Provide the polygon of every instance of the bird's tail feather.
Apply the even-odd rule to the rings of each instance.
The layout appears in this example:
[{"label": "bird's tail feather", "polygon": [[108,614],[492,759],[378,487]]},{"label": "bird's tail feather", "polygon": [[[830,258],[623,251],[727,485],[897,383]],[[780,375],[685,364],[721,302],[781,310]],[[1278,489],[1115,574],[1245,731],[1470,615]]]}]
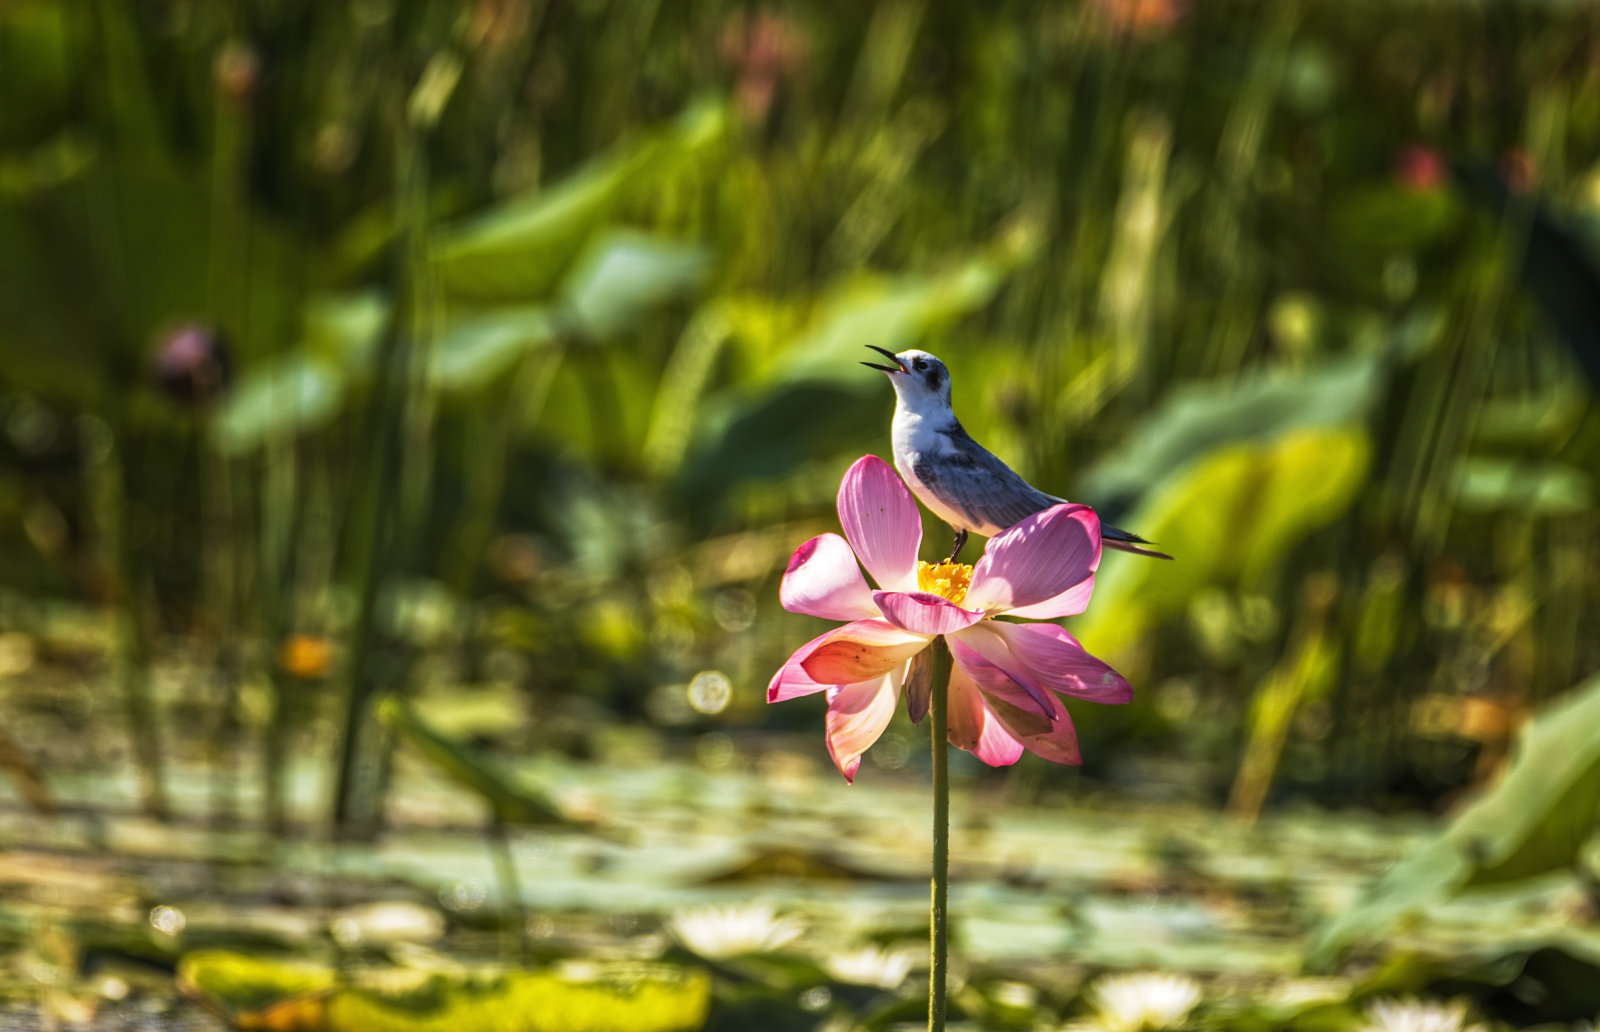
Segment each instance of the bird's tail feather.
[{"label": "bird's tail feather", "polygon": [[1154,558],[1172,560],[1172,556],[1155,550],[1139,547],[1151,543],[1136,534],[1103,524],[1101,528],[1103,546],[1122,551]]},{"label": "bird's tail feather", "polygon": [[1132,543],[1106,538],[1102,538],[1104,547],[1130,553],[1159,559],[1172,560],[1174,556],[1151,549],[1146,549]]}]

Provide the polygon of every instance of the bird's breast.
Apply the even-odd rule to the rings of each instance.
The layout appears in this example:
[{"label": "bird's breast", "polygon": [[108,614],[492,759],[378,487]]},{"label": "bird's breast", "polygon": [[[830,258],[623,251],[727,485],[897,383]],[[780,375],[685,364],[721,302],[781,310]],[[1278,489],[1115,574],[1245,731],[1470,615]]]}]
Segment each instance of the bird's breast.
[{"label": "bird's breast", "polygon": [[903,453],[897,449],[895,455],[897,469],[912,492],[930,512],[957,530],[982,530],[973,525],[967,516],[948,505],[940,495],[917,475],[918,454],[914,452]]}]

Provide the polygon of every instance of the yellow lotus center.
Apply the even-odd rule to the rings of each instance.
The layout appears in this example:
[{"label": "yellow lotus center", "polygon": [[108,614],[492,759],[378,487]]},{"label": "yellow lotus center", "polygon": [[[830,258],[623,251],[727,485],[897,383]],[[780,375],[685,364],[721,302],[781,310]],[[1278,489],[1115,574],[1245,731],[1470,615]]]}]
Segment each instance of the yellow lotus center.
[{"label": "yellow lotus center", "polygon": [[970,585],[973,571],[972,565],[956,563],[931,564],[926,562],[919,562],[917,571],[918,587],[920,591],[937,595],[957,605],[963,604]]}]

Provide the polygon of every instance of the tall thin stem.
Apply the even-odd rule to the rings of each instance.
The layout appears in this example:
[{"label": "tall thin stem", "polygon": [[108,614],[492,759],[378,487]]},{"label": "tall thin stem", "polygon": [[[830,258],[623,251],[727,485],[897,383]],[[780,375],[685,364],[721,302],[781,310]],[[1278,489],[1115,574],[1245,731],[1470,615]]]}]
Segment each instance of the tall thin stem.
[{"label": "tall thin stem", "polygon": [[527,917],[523,905],[519,880],[505,823],[496,807],[487,831],[487,835],[499,889],[502,909],[502,925],[500,937],[502,961],[509,965],[519,967],[528,964]]},{"label": "tall thin stem", "polygon": [[427,162],[424,132],[402,118],[396,138],[396,217],[401,230],[393,254],[396,301],[379,347],[362,446],[367,480],[359,490],[360,505],[352,519],[358,605],[347,665],[345,712],[334,792],[332,822],[336,838],[370,839],[377,833],[388,779],[388,746],[381,728],[373,720],[371,704],[380,687],[401,688],[410,656],[380,618],[381,606],[396,577],[403,574],[411,557],[423,495],[415,477],[425,470],[429,458],[421,453],[418,377],[423,366],[427,321],[422,315],[430,275],[426,258]]},{"label": "tall thin stem", "polygon": [[948,960],[949,816],[948,729],[948,687],[951,669],[951,656],[944,638],[935,638],[930,648],[932,662],[930,716],[934,787],[933,864],[930,917],[930,973],[929,1032],[943,1032],[946,1026],[946,991]]},{"label": "tall thin stem", "polygon": [[142,808],[147,815],[165,821],[170,815],[164,784],[164,756],[157,708],[150,689],[148,644],[146,640],[144,594],[127,515],[126,469],[115,432],[105,422],[92,417],[84,422],[85,486],[99,540],[109,598],[114,607],[114,653],[134,760],[141,778]]}]

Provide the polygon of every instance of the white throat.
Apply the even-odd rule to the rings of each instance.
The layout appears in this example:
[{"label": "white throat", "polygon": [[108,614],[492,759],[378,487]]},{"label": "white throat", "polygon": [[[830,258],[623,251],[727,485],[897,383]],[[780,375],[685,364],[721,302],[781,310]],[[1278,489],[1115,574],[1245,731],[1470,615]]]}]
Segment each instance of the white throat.
[{"label": "white throat", "polygon": [[895,418],[898,422],[903,415],[919,420],[925,420],[940,427],[957,422],[951,405],[944,395],[922,390],[911,392],[896,389],[896,399]]},{"label": "white throat", "polygon": [[904,460],[913,460],[916,455],[943,451],[949,444],[939,438],[939,432],[959,424],[950,405],[941,397],[924,393],[908,398],[905,393],[897,391],[897,399],[892,422],[892,443],[898,466]]}]

